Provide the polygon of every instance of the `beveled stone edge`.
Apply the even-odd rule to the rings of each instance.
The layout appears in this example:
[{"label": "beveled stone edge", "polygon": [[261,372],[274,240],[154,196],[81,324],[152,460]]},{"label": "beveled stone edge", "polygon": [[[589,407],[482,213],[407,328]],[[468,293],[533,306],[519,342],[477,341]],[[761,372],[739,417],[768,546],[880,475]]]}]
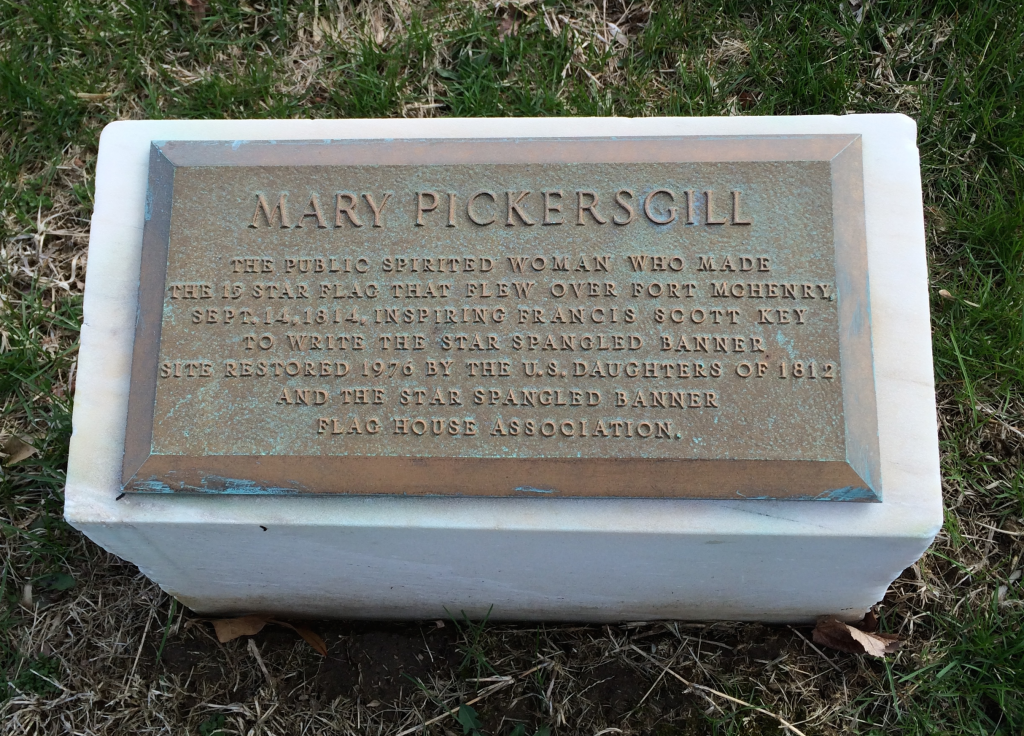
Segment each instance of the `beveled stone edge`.
[{"label": "beveled stone edge", "polygon": [[[840,151],[831,161],[833,196],[833,229],[835,242],[836,288],[839,295],[838,316],[840,359],[842,382],[847,462],[881,501],[884,494],[882,485],[875,372],[866,236],[862,138],[858,137]],[[844,206],[835,207],[835,202],[843,202]]]},{"label": "beveled stone edge", "polygon": [[154,145],[176,166],[203,167],[238,166],[447,165],[473,164],[672,163],[676,162],[699,163],[757,161],[830,161],[860,134],[822,134],[802,135],[664,136],[617,136],[573,138],[510,137],[289,140],[153,141]]},{"label": "beveled stone edge", "polygon": [[[869,502],[879,500],[871,489],[863,486],[857,473],[844,461],[768,460],[629,459],[595,458],[581,466],[575,458],[514,459],[510,458],[468,458],[293,456],[203,456],[152,455],[130,484],[135,493],[215,493],[371,496],[375,495],[428,496],[652,498],[723,500],[819,500]],[[259,480],[252,478],[252,467],[260,466]]]},{"label": "beveled stone edge", "polygon": [[126,430],[121,470],[121,480],[123,489],[151,454],[159,356],[172,208],[174,171],[176,167],[162,153],[157,145],[151,145],[140,271],[138,286],[135,328],[132,350]]}]

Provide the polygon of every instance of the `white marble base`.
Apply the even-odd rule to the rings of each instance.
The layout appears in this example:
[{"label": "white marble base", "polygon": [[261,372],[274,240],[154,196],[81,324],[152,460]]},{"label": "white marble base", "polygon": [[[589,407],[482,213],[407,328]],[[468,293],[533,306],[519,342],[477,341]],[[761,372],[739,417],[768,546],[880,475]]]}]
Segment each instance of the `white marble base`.
[{"label": "white marble base", "polygon": [[[889,583],[922,554],[940,528],[942,517],[920,177],[915,122],[901,115],[855,115],[847,117],[212,121],[145,121],[111,123],[101,137],[65,507],[68,521],[106,549],[138,565],[144,573],[197,612],[219,614],[261,611],[315,617],[437,618],[458,611],[500,619],[639,620],[663,618],[804,621],[824,613],[856,618],[883,596]],[[860,133],[863,139],[869,278],[881,452],[883,503],[586,499],[128,495],[118,501],[151,140],[182,140],[803,134]]]}]

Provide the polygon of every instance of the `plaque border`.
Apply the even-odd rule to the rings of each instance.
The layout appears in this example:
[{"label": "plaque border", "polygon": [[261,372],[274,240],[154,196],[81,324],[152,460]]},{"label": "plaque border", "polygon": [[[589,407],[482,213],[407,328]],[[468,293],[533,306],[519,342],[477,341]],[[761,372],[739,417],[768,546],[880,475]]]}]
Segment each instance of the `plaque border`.
[{"label": "plaque border", "polygon": [[[214,493],[485,496],[557,495],[586,497],[781,500],[882,501],[878,424],[869,303],[861,134],[772,135],[727,136],[646,136],[603,138],[340,139],[273,141],[153,141],[151,145],[137,313],[121,484],[122,491],[144,493]],[[846,462],[621,458],[553,459],[303,456],[192,456],[152,454],[154,411],[175,168],[186,166],[420,165],[445,164],[756,162],[768,161],[829,161],[832,178],[832,203],[846,451]]]}]

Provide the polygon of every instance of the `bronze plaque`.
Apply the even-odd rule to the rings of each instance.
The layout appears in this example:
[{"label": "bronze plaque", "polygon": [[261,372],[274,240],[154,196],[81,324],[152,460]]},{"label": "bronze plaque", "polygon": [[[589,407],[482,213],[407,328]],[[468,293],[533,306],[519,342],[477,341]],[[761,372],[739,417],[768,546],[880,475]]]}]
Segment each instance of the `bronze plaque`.
[{"label": "bronze plaque", "polygon": [[856,135],[569,139],[157,142],[152,148],[123,479],[124,491],[161,492],[656,497],[722,499],[881,500],[866,260],[860,137]]}]

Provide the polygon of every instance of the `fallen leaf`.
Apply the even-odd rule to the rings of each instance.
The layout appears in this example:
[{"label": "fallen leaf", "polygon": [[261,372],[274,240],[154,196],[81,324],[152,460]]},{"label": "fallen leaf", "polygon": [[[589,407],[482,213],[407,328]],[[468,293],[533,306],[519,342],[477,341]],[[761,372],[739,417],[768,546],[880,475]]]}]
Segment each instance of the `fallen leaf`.
[{"label": "fallen leaf", "polygon": [[753,92],[747,91],[742,91],[737,96],[737,103],[744,109],[749,109],[757,104],[757,97]]},{"label": "fallen leaf", "polygon": [[327,646],[323,639],[309,628],[300,624],[294,624],[274,619],[270,620],[272,622],[291,629],[295,631],[316,651],[324,657],[328,656]]},{"label": "fallen leaf", "polygon": [[943,298],[949,300],[953,300],[955,299],[950,292],[944,289],[939,289],[938,294]]},{"label": "fallen leaf", "polygon": [[304,640],[316,651],[324,657],[328,657],[327,645],[321,637],[307,627],[299,625],[294,628]]},{"label": "fallen leaf", "polygon": [[9,466],[24,460],[38,452],[38,450],[26,441],[18,436],[12,435],[0,447],[0,452],[8,456],[6,460],[5,464]]},{"label": "fallen leaf", "polygon": [[873,656],[882,657],[886,654],[894,653],[900,649],[902,644],[898,637],[889,634],[877,633],[867,633],[851,627],[850,632],[854,639],[863,646],[865,653]]},{"label": "fallen leaf", "polygon": [[252,615],[234,618],[212,620],[219,642],[226,643],[242,636],[251,636],[260,632],[270,620],[270,616],[262,615]]},{"label": "fallen leaf", "polygon": [[893,635],[864,631],[840,621],[832,616],[824,616],[819,618],[812,636],[815,643],[840,651],[853,654],[867,654],[880,657],[898,650],[901,645],[899,638]]},{"label": "fallen leaf", "polygon": [[268,623],[275,624],[291,629],[300,635],[312,648],[323,656],[328,656],[327,645],[321,637],[304,625],[296,625],[276,619],[268,615],[251,615],[242,617],[212,620],[219,642],[225,643],[243,636],[253,636],[260,632]]},{"label": "fallen leaf", "polygon": [[873,633],[877,631],[878,627],[878,618],[873,608],[865,614],[864,619],[855,626],[862,631],[869,633]]},{"label": "fallen leaf", "polygon": [[201,20],[205,15],[208,8],[208,0],[185,0],[186,5],[191,8],[197,21]]},{"label": "fallen leaf", "polygon": [[503,40],[507,36],[514,35],[516,28],[516,23],[514,17],[510,14],[501,18],[498,24],[497,34],[499,40]]}]

